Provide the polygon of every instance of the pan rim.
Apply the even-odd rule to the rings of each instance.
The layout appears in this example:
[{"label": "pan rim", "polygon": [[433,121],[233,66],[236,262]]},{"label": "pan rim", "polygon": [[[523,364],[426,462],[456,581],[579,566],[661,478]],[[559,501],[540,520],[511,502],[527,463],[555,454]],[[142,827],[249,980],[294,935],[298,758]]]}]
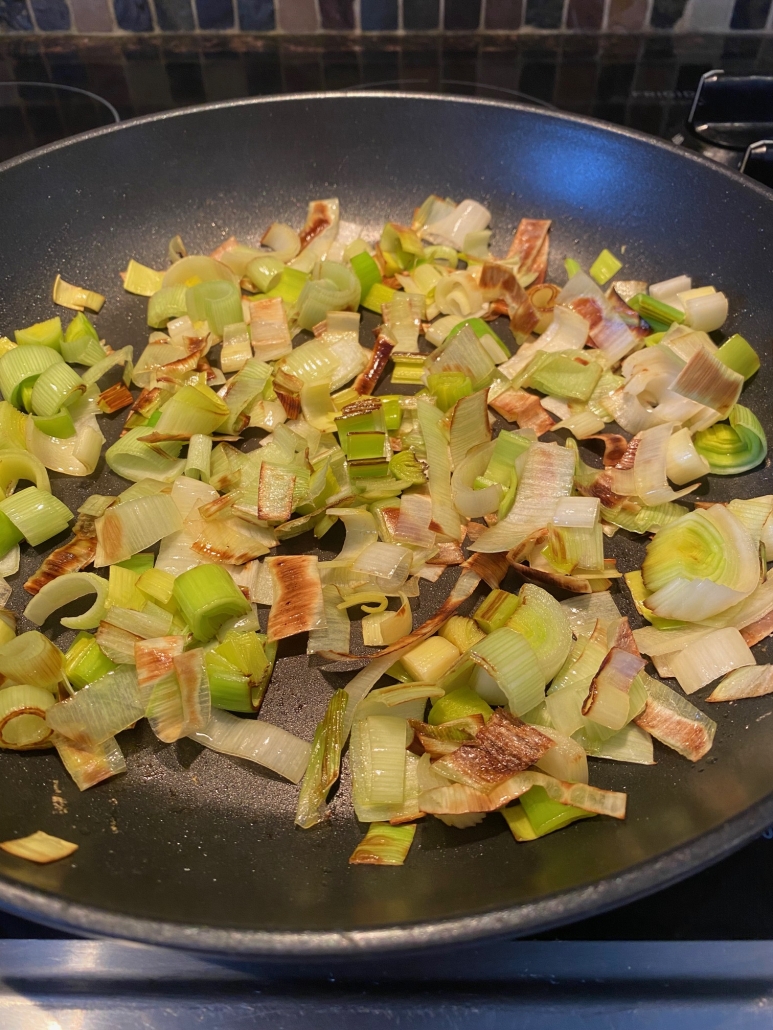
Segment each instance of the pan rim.
[{"label": "pan rim", "polygon": [[773,823],[773,792],[716,829],[648,861],[630,867],[619,875],[553,894],[533,902],[467,916],[359,930],[280,931],[219,928],[123,915],[80,903],[73,903],[37,889],[13,884],[0,877],[0,907],[12,914],[60,930],[91,938],[121,939],[141,944],[169,947],[211,955],[258,959],[273,963],[301,959],[311,961],[370,959],[396,952],[437,951],[450,947],[542,932],[633,902],[675,884],[732,854]]},{"label": "pan rim", "polygon": [[23,153],[0,163],[0,173],[53,153],[59,150],[107,135],[148,124],[224,109],[303,101],[322,101],[343,98],[348,100],[379,99],[421,100],[451,105],[455,104],[487,107],[515,111],[522,114],[587,126],[605,133],[629,138],[710,169],[749,189],[768,202],[773,201],[773,190],[738,172],[717,163],[693,151],[683,149],[667,140],[663,140],[640,131],[584,115],[543,108],[536,108],[522,102],[409,91],[346,89],[340,90],[293,93],[240,98],[201,104],[129,118],[123,121],[89,130]]},{"label": "pan rim", "polygon": [[[277,962],[296,959],[321,960],[368,958],[398,951],[435,949],[501,937],[539,932],[636,900],[670,886],[733,853],[773,823],[773,791],[729,821],[698,837],[610,878],[553,894],[525,904],[452,918],[349,931],[319,930],[290,932],[220,928],[130,916],[59,898],[42,890],[13,883],[0,876],[0,907],[12,914],[81,936],[115,938],[212,954],[257,958]],[[773,191],[697,154],[633,129],[612,125],[597,119],[491,99],[405,91],[369,90],[345,90],[251,97],[199,105],[132,118],[118,124],[105,126],[37,148],[0,164],[0,174],[101,136],[175,118],[252,105],[335,100],[416,100],[499,108],[533,117],[548,118],[631,139],[695,163],[725,177],[771,203]]]}]

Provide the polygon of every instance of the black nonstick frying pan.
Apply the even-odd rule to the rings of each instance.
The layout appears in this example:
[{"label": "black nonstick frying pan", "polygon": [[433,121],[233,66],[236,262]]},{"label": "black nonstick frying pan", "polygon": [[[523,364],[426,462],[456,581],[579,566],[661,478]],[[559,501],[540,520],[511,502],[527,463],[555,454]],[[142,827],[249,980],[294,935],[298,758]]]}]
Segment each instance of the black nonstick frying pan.
[{"label": "black nonstick frying pan", "polygon": [[[726,331],[741,331],[760,352],[763,367],[743,395],[773,440],[773,193],[696,157],[644,136],[583,119],[497,103],[395,94],[305,96],[233,102],[140,119],[33,152],[0,168],[0,329],[5,332],[55,314],[49,294],[56,273],[108,295],[98,329],[113,347],[146,343],[145,302],[124,294],[118,274],[130,257],[163,268],[168,238],[180,232],[192,252],[207,252],[232,233],[251,243],[274,218],[300,226],[309,199],[338,195],[344,217],[377,228],[388,218],[405,220],[428,193],[482,200],[493,212],[493,252],[502,253],[521,216],[553,218],[550,279],[565,281],[561,260],[569,253],[587,266],[604,246],[623,256],[626,276],[654,281],[685,272],[728,293],[732,312]],[[516,844],[498,814],[465,832],[425,819],[404,868],[348,867],[347,858],[362,835],[351,808],[346,779],[337,793],[330,822],[307,833],[293,827],[296,789],[254,766],[205,751],[189,740],[162,746],[144,725],[120,736],[130,772],[79,795],[54,753],[0,753],[0,840],[42,829],[80,844],[74,858],[40,868],[0,852],[0,907],[75,932],[281,959],[301,955],[351,956],[540,930],[636,898],[698,870],[738,847],[773,821],[773,715],[773,698],[709,706],[719,726],[713,751],[696,765],[657,745],[654,768],[592,761],[592,782],[629,792],[629,818],[623,823],[599,817],[530,844]],[[348,677],[310,667],[302,641],[290,641],[264,705],[263,716],[309,739],[333,687]],[[120,482],[101,467],[89,481],[52,475],[54,491],[74,509],[90,492],[117,492]],[[711,478],[710,497],[752,496],[773,490],[768,464],[744,477]],[[621,531],[609,545],[623,570],[639,566],[642,544]],[[433,588],[425,584],[416,620],[425,618],[450,588],[450,571]],[[20,586],[40,556],[27,555],[10,604],[21,612],[27,598]],[[331,532],[322,553],[332,558],[341,543]],[[757,661],[771,660],[763,643]],[[376,317],[362,327],[365,341]]]}]

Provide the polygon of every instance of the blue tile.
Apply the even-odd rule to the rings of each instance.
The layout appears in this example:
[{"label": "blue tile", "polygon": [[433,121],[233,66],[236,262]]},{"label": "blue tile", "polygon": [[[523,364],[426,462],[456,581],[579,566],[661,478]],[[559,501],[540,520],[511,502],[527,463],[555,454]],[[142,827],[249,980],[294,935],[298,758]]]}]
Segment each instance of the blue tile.
[{"label": "blue tile", "polygon": [[158,25],[161,31],[193,31],[194,23],[191,0],[155,0],[156,13]]},{"label": "blue tile", "polygon": [[229,29],[233,27],[233,6],[231,0],[196,0],[199,25],[200,29]]},{"label": "blue tile", "polygon": [[398,29],[398,7],[397,0],[361,0],[361,27],[363,31],[392,31]]},{"label": "blue tile", "polygon": [[133,32],[147,32],[152,30],[152,20],[147,0],[114,0],[114,9],[117,22],[120,28]]},{"label": "blue tile", "polygon": [[70,16],[68,8],[64,0],[31,0],[38,28],[43,31],[67,31],[70,27]]},{"label": "blue tile", "polygon": [[0,26],[11,32],[29,32],[33,30],[32,22],[26,5],[25,0],[0,0]]},{"label": "blue tile", "polygon": [[273,0],[238,0],[238,4],[240,28],[244,30],[266,32],[275,30],[275,16]]}]

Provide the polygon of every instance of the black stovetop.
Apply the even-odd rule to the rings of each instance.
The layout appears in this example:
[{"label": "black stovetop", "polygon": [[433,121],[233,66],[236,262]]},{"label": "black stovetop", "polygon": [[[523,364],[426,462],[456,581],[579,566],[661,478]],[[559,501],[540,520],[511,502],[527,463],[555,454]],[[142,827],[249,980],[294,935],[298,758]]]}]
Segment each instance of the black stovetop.
[{"label": "black stovetop", "polygon": [[[686,146],[701,147],[684,129],[701,76],[715,67],[734,75],[773,74],[773,37],[735,34],[731,37],[594,37],[442,38],[355,40],[332,37],[278,40],[228,36],[90,40],[76,37],[0,39],[0,159],[112,121],[193,104],[244,96],[331,89],[383,87],[517,99],[525,94],[535,102],[633,127],[664,138],[686,136]],[[540,936],[542,940],[608,941],[773,939],[773,841],[762,838],[717,865],[650,898]],[[0,938],[56,938],[65,936],[0,913]],[[737,167],[741,155],[724,152],[717,156]],[[70,89],[53,89],[41,84],[58,83]]]}]

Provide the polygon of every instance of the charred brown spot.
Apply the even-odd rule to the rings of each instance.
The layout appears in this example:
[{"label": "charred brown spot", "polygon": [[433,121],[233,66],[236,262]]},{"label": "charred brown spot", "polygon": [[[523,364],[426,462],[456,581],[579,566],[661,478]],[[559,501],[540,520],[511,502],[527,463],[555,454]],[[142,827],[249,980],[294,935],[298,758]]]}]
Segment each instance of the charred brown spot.
[{"label": "charred brown spot", "polygon": [[118,382],[101,393],[97,399],[97,403],[101,410],[106,413],[112,413],[125,407],[133,405],[134,401],[132,395],[123,382]]},{"label": "charred brown spot", "polygon": [[364,397],[364,398],[346,405],[341,411],[341,416],[368,414],[381,409],[382,403],[379,398]]},{"label": "charred brown spot", "polygon": [[438,543],[438,554],[432,558],[428,559],[426,564],[431,565],[444,566],[461,565],[464,561],[464,555],[460,547],[457,543],[448,541],[442,541]]},{"label": "charred brown spot", "polygon": [[293,393],[280,389],[274,388],[277,397],[285,411],[289,419],[296,419],[300,416],[301,410],[301,401],[299,393]]},{"label": "charred brown spot", "polygon": [[493,714],[486,725],[478,731],[473,742],[463,744],[451,754],[440,760],[437,771],[450,770],[467,785],[476,789],[487,790],[503,782],[516,773],[526,769],[537,761],[554,745],[554,741],[536,727],[525,724],[515,716],[501,709]]},{"label": "charred brown spot", "polygon": [[378,331],[378,333],[368,365],[356,378],[353,387],[358,394],[365,395],[371,394],[377,385],[380,378],[387,366],[391,354],[394,348],[394,343],[382,333],[383,326]]},{"label": "charred brown spot", "polygon": [[611,467],[616,466],[626,452],[628,446],[628,442],[626,438],[620,434],[604,433],[602,434],[596,434],[587,438],[589,440],[597,440],[601,441],[604,447],[604,452],[602,460],[605,467]]},{"label": "charred brown spot", "polygon": [[587,321],[591,330],[592,330],[603,321],[604,314],[598,299],[580,297],[569,302],[567,306]]},{"label": "charred brown spot", "polygon": [[579,593],[583,594],[592,592],[592,588],[589,580],[582,577],[568,576],[549,572],[519,563],[510,562],[513,568],[525,579],[536,584],[552,586],[573,593]]},{"label": "charred brown spot", "polygon": [[318,201],[312,205],[305,225],[299,234],[302,250],[307,247],[310,242],[332,224],[332,218],[328,207],[324,202]]},{"label": "charred brown spot", "polygon": [[507,559],[505,553],[489,553],[475,552],[463,563],[463,567],[469,569],[479,575],[484,582],[492,589],[497,589],[508,571]]},{"label": "charred brown spot", "polygon": [[713,742],[712,737],[704,726],[681,716],[665,706],[648,698],[644,711],[635,720],[636,724],[660,741],[677,750],[691,761],[696,762],[710,750]]},{"label": "charred brown spot", "polygon": [[539,397],[519,389],[509,388],[490,401],[490,406],[509,422],[515,421],[522,428],[532,428],[539,436],[552,429],[555,423],[553,418],[543,407]]},{"label": "charred brown spot", "polygon": [[49,582],[63,575],[82,570],[93,562],[96,552],[97,541],[95,537],[85,537],[76,535],[71,541],[54,551],[46,558],[38,569],[24,584],[24,588],[28,593],[35,595]]}]

